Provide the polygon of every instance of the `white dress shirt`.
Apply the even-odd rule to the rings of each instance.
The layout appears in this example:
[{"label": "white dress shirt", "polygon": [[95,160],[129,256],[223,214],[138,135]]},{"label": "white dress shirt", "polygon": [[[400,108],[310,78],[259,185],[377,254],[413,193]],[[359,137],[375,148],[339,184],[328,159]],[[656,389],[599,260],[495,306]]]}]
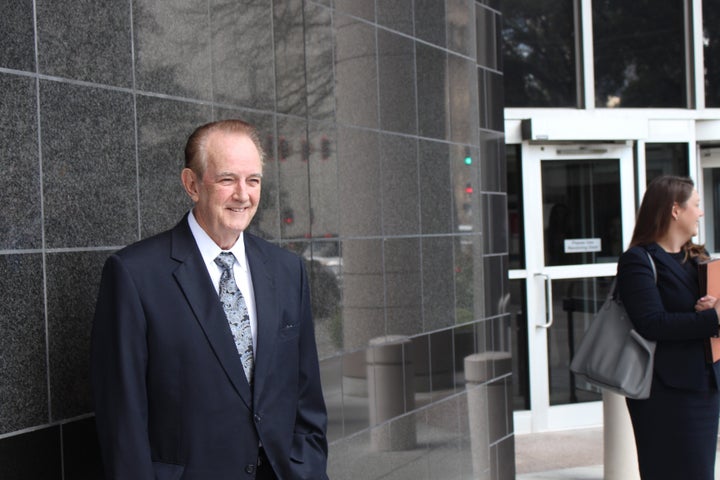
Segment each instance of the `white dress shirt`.
[{"label": "white dress shirt", "polygon": [[253,341],[253,352],[257,352],[257,317],[251,273],[245,252],[244,237],[242,232],[234,245],[228,250],[223,250],[216,244],[199,224],[191,210],[188,216],[188,221],[190,228],[217,293],[219,294],[219,283],[222,271],[220,267],[215,263],[215,259],[221,252],[226,251],[232,252],[236,259],[233,266],[233,272],[237,285],[245,300],[248,310]]}]

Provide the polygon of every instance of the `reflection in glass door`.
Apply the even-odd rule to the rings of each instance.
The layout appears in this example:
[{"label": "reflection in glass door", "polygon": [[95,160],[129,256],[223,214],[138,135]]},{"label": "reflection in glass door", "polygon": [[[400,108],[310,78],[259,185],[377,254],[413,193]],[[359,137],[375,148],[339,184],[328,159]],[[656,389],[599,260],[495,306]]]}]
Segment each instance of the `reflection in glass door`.
[{"label": "reflection in glass door", "polygon": [[702,184],[698,186],[702,196],[702,203],[705,215],[700,221],[703,223],[704,243],[710,254],[717,257],[720,252],[720,220],[718,220],[720,213],[720,148],[704,149],[701,156],[702,168]]},{"label": "reflection in glass door", "polygon": [[598,160],[557,160],[541,162],[542,200],[544,227],[545,265],[549,266],[611,262],[615,262],[622,251],[622,238],[620,200],[620,178],[618,161]]},{"label": "reflection in glass door", "polygon": [[510,271],[512,297],[510,303],[517,312],[514,331],[518,342],[527,341],[527,357],[519,355],[515,365],[521,369],[526,366],[528,382],[516,384],[515,408],[529,408],[529,412],[520,415],[518,431],[568,428],[600,424],[602,420],[601,392],[575,377],[569,371],[570,360],[597,310],[607,296],[616,268],[616,263],[631,232],[634,216],[633,160],[631,146],[614,144],[573,147],[525,145],[522,150],[522,209],[525,243],[525,265]]}]

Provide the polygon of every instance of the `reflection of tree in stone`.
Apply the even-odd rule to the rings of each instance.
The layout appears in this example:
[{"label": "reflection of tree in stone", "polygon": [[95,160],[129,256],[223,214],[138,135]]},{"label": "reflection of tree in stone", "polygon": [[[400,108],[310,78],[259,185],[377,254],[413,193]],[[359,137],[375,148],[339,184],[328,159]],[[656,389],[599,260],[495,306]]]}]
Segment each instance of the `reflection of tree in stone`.
[{"label": "reflection of tree in stone", "polygon": [[[178,110],[187,104],[169,100],[139,128],[146,143],[142,155],[146,158],[164,159],[161,166],[153,160],[152,167],[162,171],[172,170],[164,181],[162,191],[168,194],[162,201],[153,200],[172,212],[174,222],[179,211],[189,207],[177,180],[176,170],[167,168],[175,159],[168,158],[169,152],[179,151],[191,130],[211,118],[203,118],[203,113],[211,114],[214,119],[234,117],[232,110],[250,107],[271,113],[276,101],[278,112],[316,119],[329,117],[334,113],[332,30],[330,9],[298,0],[253,1],[214,0],[209,9],[205,0],[172,0],[167,2],[140,1],[134,4],[138,88],[148,91],[214,101],[213,107],[199,106],[192,108],[194,115],[183,115]],[[251,232],[271,240],[285,226],[281,223],[277,231],[275,224],[278,207],[293,205],[292,192],[279,187],[276,177],[277,162],[275,141],[277,134],[271,121],[263,121],[257,111],[244,113],[238,112],[237,116],[256,124],[266,142],[266,178],[257,213],[250,227]],[[311,277],[314,313],[320,320],[339,316],[340,287],[334,274],[317,262],[308,261],[308,272]],[[330,151],[332,146],[311,145],[307,129],[303,138],[293,138],[295,151],[305,144],[308,152]],[[159,212],[163,221],[153,219],[152,225],[162,223],[163,229],[170,226],[170,214]],[[181,117],[185,120],[181,126],[155,124],[151,122],[172,122]],[[161,115],[168,108],[172,109],[173,115]],[[307,161],[313,161],[319,155],[310,155]]]},{"label": "reflection of tree in stone", "polygon": [[274,26],[276,89],[278,111],[316,118],[332,115],[333,109],[333,67],[332,34],[329,9],[305,3],[301,0],[275,1],[273,10]]}]

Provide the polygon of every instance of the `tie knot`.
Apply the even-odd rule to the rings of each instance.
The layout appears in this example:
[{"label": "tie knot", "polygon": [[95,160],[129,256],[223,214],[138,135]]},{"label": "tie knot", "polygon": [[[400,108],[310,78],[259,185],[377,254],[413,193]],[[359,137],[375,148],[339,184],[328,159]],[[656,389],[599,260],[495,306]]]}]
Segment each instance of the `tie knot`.
[{"label": "tie knot", "polygon": [[235,259],[234,255],[230,252],[223,252],[215,258],[215,262],[221,269],[226,270],[231,270],[234,263]]}]

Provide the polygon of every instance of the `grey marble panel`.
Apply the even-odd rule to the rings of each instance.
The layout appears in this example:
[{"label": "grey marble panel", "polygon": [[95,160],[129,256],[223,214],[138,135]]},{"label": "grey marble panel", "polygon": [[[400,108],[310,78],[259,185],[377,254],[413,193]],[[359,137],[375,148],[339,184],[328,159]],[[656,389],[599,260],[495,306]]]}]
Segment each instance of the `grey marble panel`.
[{"label": "grey marble panel", "polygon": [[481,189],[486,192],[505,192],[507,189],[507,177],[505,159],[505,146],[503,137],[493,133],[480,132],[480,145],[481,183]]},{"label": "grey marble panel", "polygon": [[500,132],[504,132],[504,98],[503,75],[491,72],[478,67],[478,100],[480,116],[480,128],[493,130]]},{"label": "grey marble panel", "polygon": [[328,420],[327,437],[329,442],[333,442],[343,437],[342,374],[342,356],[338,355],[320,360],[320,371],[323,395],[328,414]]},{"label": "grey marble panel", "polygon": [[424,329],[430,331],[441,328],[454,325],[456,321],[454,281],[454,271],[455,267],[453,255],[453,239],[448,237],[423,237],[422,243],[423,293],[422,297]]},{"label": "grey marble panel", "polygon": [[422,140],[419,143],[419,167],[420,189],[421,219],[422,234],[448,234],[453,232],[453,194],[451,188],[451,171],[448,144]]},{"label": "grey marble panel", "polygon": [[370,424],[366,356],[366,350],[358,350],[343,354],[342,364],[343,406],[343,436],[347,437],[359,432],[368,428]]},{"label": "grey marble panel", "polygon": [[0,74],[0,141],[3,151],[0,161],[0,171],[4,172],[0,179],[0,202],[3,206],[3,214],[0,218],[0,249],[27,248],[41,248],[41,226],[40,183],[37,138],[36,95],[36,84],[34,79]]},{"label": "grey marble panel", "polygon": [[464,375],[465,366],[464,363],[465,357],[478,352],[478,339],[477,326],[479,322],[474,323],[470,323],[457,327],[453,329],[454,368],[457,375]]},{"label": "grey marble panel", "polygon": [[457,392],[458,385],[456,385],[454,374],[454,346],[453,348],[454,335],[452,329],[446,329],[428,334],[429,344],[429,353],[430,369],[429,374],[431,382],[432,399],[435,401],[444,398]]},{"label": "grey marble panel", "polygon": [[138,164],[141,237],[145,238],[174,226],[190,208],[192,203],[183,188],[180,177],[184,164],[184,149],[188,137],[197,127],[211,120],[211,112],[209,107],[167,99],[153,97],[137,96],[137,114]]},{"label": "grey marble panel", "polygon": [[342,296],[343,346],[347,350],[366,348],[370,339],[386,334],[383,269],[382,252],[382,240],[370,239],[368,240],[346,240],[342,242],[343,267],[342,284],[343,292]]},{"label": "grey marble panel", "polygon": [[89,373],[90,336],[94,311],[103,263],[108,256],[108,252],[51,253],[46,256],[47,272],[47,291],[49,362],[49,369],[51,392],[51,421],[58,421],[93,411]]},{"label": "grey marble panel", "polygon": [[334,0],[334,8],[338,11],[373,22],[375,21],[375,0]]},{"label": "grey marble panel", "polygon": [[319,354],[323,356],[333,354],[342,348],[341,288],[342,284],[342,253],[340,249],[340,242],[332,240],[308,242],[300,253],[305,259],[310,283],[312,309]]},{"label": "grey marble panel", "polygon": [[488,113],[488,122],[487,127],[497,132],[504,133],[504,90],[503,75],[495,72],[486,72],[487,77],[488,95],[485,103]]},{"label": "grey marble panel", "polygon": [[37,254],[0,255],[0,289],[3,293],[3,300],[0,309],[0,352],[2,352],[2,367],[0,371],[0,385],[2,385],[2,408],[0,408],[0,434],[6,433],[48,422],[48,399],[46,369],[45,329],[42,256]]},{"label": "grey marble panel", "polygon": [[310,237],[311,229],[311,223],[309,193],[309,174],[310,150],[307,133],[307,121],[291,117],[279,117],[277,121],[278,141],[278,160],[277,164],[279,181],[278,202],[281,224],[280,222],[281,239],[296,239]]},{"label": "grey marble panel", "polygon": [[507,195],[502,194],[487,194],[483,195],[484,203],[483,227],[485,243],[484,247],[486,253],[508,253],[508,228],[507,221],[508,217],[507,206]]},{"label": "grey marble panel", "polygon": [[512,411],[508,409],[509,405],[506,399],[509,395],[510,384],[506,378],[489,383],[487,386],[487,392],[488,428],[488,435],[491,443],[496,443],[506,436],[510,434],[509,428],[513,422],[507,420],[512,416]]},{"label": "grey marble panel", "polygon": [[46,480],[63,480],[61,452],[62,454],[60,426],[53,426],[0,439],[0,478],[7,480],[41,479]]},{"label": "grey marble panel", "polygon": [[478,91],[475,87],[477,83],[477,69],[473,61],[451,54],[448,58],[448,81],[449,89],[451,140],[462,143],[476,145],[478,141],[479,111],[478,106]]},{"label": "grey marble panel", "polygon": [[137,180],[133,104],[132,96],[126,93],[42,80],[40,85],[41,101],[41,126],[42,136],[45,231],[46,245],[51,248],[125,244],[137,238]]},{"label": "grey marble panel", "polygon": [[333,35],[331,10],[305,1],[305,68],[308,108],[307,113],[310,118],[322,120],[334,120],[335,112],[335,95],[334,88],[335,84],[334,69]]},{"label": "grey marble panel", "polygon": [[373,469],[373,465],[368,463],[368,458],[367,454],[370,444],[370,439],[369,432],[364,432],[360,434],[334,442],[329,447],[328,470],[327,468],[328,476],[334,480],[358,480],[359,478],[370,479],[379,478],[371,475],[370,470]]},{"label": "grey marble panel", "polygon": [[477,64],[492,69],[498,69],[501,56],[499,45],[500,41],[500,29],[497,27],[501,27],[500,18],[496,13],[482,6],[477,6],[476,11],[477,43]]},{"label": "grey marble panel", "polygon": [[[506,352],[509,356],[513,350],[512,341],[507,334],[512,327],[512,319],[510,314],[501,309],[499,316],[493,318],[488,321],[492,328],[491,339],[488,349],[497,352]],[[505,363],[497,360],[494,364],[494,376],[498,377],[507,374],[511,373],[511,366],[509,362]]]},{"label": "grey marble panel", "polygon": [[378,134],[373,132],[341,127],[338,131],[338,171],[340,195],[340,233],[344,236],[366,236],[381,235],[381,205],[379,200],[381,196],[379,141]]},{"label": "grey marble panel", "polygon": [[447,18],[447,48],[470,58],[475,58],[476,46],[475,0],[446,0]]},{"label": "grey marble panel", "polygon": [[40,73],[55,76],[125,87],[132,87],[132,56],[130,6],[129,2],[99,2],[92,0],[37,0],[38,56]]},{"label": "grey marble panel", "polygon": [[[411,350],[412,356],[412,363],[414,371],[414,377],[415,399],[416,406],[421,406],[428,402],[428,393],[432,392],[431,363],[432,356],[430,350],[430,333],[412,337],[412,346]],[[452,363],[452,357],[450,359]]]},{"label": "grey marble panel", "polygon": [[334,15],[336,60],[335,73],[335,85],[337,121],[341,123],[372,128],[377,128],[378,124],[377,64],[376,57],[375,28],[350,17]]},{"label": "grey marble panel", "polygon": [[460,431],[460,424],[459,397],[451,397],[444,400],[432,403],[427,409],[427,423],[430,433],[428,441],[430,449],[427,455],[429,467],[429,479],[460,479],[460,456],[461,452],[460,445],[461,438]]},{"label": "grey marble panel", "polygon": [[305,71],[306,59],[305,55],[303,1],[299,0],[273,0],[273,23],[276,97],[276,112],[300,116],[305,116],[307,111],[307,88]]},{"label": "grey marble panel", "polygon": [[416,50],[417,94],[418,100],[418,131],[420,136],[442,139],[449,138],[448,111],[447,56],[445,51],[417,42]]},{"label": "grey marble panel", "polygon": [[491,447],[493,473],[498,480],[511,480],[516,479],[515,448],[514,437],[511,436],[504,439]]},{"label": "grey marble panel", "polygon": [[[212,44],[212,79],[213,99],[217,102],[266,110],[273,109],[275,96],[273,70],[272,26],[272,6],[270,2],[258,0],[239,2],[232,0],[212,0],[210,10],[210,20]],[[204,71],[204,77],[211,77]]]},{"label": "grey marble panel", "polygon": [[332,238],[337,236],[340,228],[339,208],[338,161],[335,124],[327,122],[310,122],[308,135],[310,151],[310,171],[309,180],[310,184],[311,226],[312,238]]},{"label": "grey marble panel", "polygon": [[503,272],[507,272],[507,255],[497,255],[493,256],[484,257],[483,261],[484,265],[484,281],[483,285],[485,292],[484,296],[485,300],[485,316],[491,316],[499,314],[500,301],[505,293],[509,291],[507,283],[507,275]]},{"label": "grey marble panel", "polygon": [[[460,324],[471,322],[482,316],[482,312],[478,312],[475,307],[479,289],[482,284],[482,269],[478,270],[477,266],[479,262],[476,260],[474,250],[465,245],[461,245],[455,247],[455,273],[454,277],[456,322]],[[480,241],[480,236],[474,236],[472,237],[462,237],[461,242],[467,242],[474,238]]]},{"label": "grey marble panel", "polygon": [[384,235],[399,235],[418,234],[420,230],[420,209],[418,153],[417,139],[403,136],[387,135],[380,135],[382,198],[382,226]]},{"label": "grey marble panel", "polygon": [[417,134],[417,115],[415,89],[415,68],[414,42],[410,39],[378,28],[377,39],[378,47],[379,104],[380,108],[380,126],[382,130],[411,134]]},{"label": "grey marble panel", "polygon": [[395,30],[410,36],[414,36],[413,13],[413,0],[384,0],[377,3],[377,23],[390,29]]},{"label": "grey marble panel", "polygon": [[[480,167],[479,154],[477,148],[464,145],[450,144],[450,160],[452,172],[452,183],[454,214],[453,221],[455,231],[462,234],[481,233],[480,184]],[[463,244],[470,243],[472,239],[462,238]]]},{"label": "grey marble panel", "polygon": [[[222,61],[224,51],[221,44],[217,46],[217,52],[211,54],[211,34],[209,29],[208,4],[207,0],[172,0],[161,2],[153,0],[133,0],[133,25],[136,77],[137,89],[148,91],[207,100],[212,100],[212,77],[208,74],[214,61],[218,63]],[[231,25],[236,20],[228,15],[224,17]],[[212,23],[213,31],[217,31],[222,26]],[[212,8],[213,14],[219,14],[219,8]]]},{"label": "grey marble panel", "polygon": [[0,67],[35,72],[33,10],[33,0],[14,0],[6,2],[3,6],[3,14],[0,18],[0,43],[3,47],[0,51]]},{"label": "grey marble panel", "polygon": [[418,38],[435,45],[442,47],[447,46],[446,37],[446,9],[445,0],[414,0],[415,36]]},{"label": "grey marble panel", "polygon": [[395,334],[411,336],[423,332],[422,309],[421,297],[422,293],[422,278],[420,250],[420,238],[386,238],[383,244],[384,267],[387,334]]}]

